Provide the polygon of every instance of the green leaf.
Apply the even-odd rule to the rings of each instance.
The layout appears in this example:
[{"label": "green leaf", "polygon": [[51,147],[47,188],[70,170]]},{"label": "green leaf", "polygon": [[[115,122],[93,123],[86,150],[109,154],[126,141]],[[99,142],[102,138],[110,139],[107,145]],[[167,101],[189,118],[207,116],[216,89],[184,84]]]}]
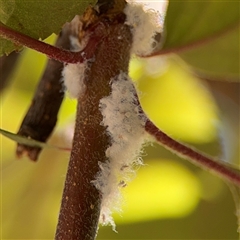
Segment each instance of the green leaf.
[{"label": "green leaf", "polygon": [[[37,0],[33,1],[19,0],[0,0],[0,21],[9,27],[37,39],[44,39],[53,33],[58,34],[65,22],[72,20],[75,15],[81,15],[87,7],[91,4],[95,4],[96,0],[68,0],[60,1],[56,0],[46,1]],[[0,55],[4,54],[8,54],[17,48],[10,42],[4,39],[0,39]]]},{"label": "green leaf", "polygon": [[0,129],[0,133],[6,137],[21,144],[27,145],[33,147],[38,147],[43,148],[50,147],[49,145],[39,141],[37,141],[33,139],[26,138],[26,137],[15,134],[2,129]]},{"label": "green leaf", "polygon": [[57,148],[57,149],[69,151],[70,149],[54,146],[47,144],[43,142],[37,141],[33,139],[32,139],[22,136],[12,133],[2,129],[0,129],[0,134],[1,134],[6,137],[21,144],[33,147],[46,148]]},{"label": "green leaf", "polygon": [[222,79],[224,78],[234,80],[239,78],[239,58],[240,54],[239,41],[239,33],[240,16],[239,1],[170,1],[169,4],[165,20],[164,32],[165,40],[160,52],[171,52],[179,54],[184,60],[195,68],[198,72],[216,79],[220,77]]}]

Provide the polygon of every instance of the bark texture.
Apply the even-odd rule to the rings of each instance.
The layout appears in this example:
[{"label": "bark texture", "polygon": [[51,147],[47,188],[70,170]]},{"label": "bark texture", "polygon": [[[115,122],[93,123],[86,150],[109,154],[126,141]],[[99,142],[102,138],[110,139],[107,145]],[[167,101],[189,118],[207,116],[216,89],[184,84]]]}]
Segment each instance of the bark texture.
[{"label": "bark texture", "polygon": [[[99,101],[104,97],[110,95],[111,83],[111,79],[117,76],[121,71],[128,72],[128,68],[132,38],[131,32],[128,26],[124,24],[125,16],[120,10],[113,13],[111,9],[111,14],[105,13],[101,15],[95,20],[94,27],[88,25],[87,29],[93,29],[105,36],[95,52],[94,60],[88,63],[88,67],[86,71],[84,80],[86,87],[85,93],[78,98],[77,114],[75,131],[72,149],[65,185],[56,236],[58,240],[72,239],[91,240],[95,238],[97,232],[101,203],[101,193],[95,187],[92,182],[99,171],[99,161],[106,161],[105,152],[110,143],[110,138],[106,133],[106,129],[100,124],[103,118],[99,108]],[[97,33],[92,33],[93,36]]]},{"label": "bark texture", "polygon": [[[57,121],[57,115],[63,99],[64,95],[64,90],[61,79],[62,75],[63,63],[57,61],[53,59],[49,59],[46,68],[42,77],[37,87],[31,104],[25,116],[18,132],[19,135],[34,139],[42,142],[46,141],[52,132],[54,128]],[[20,157],[25,154],[32,160],[36,161],[41,150],[41,148],[37,147],[32,147],[18,143],[16,153],[18,157]],[[69,30],[66,26],[60,34],[57,40],[55,45],[62,48],[66,49],[70,49]]]}]

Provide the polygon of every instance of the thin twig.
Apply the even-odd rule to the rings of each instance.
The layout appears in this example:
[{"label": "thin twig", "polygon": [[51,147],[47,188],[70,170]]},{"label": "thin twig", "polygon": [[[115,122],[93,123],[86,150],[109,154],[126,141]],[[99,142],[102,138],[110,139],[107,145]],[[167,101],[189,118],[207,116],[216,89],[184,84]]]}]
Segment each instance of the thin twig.
[{"label": "thin twig", "polygon": [[218,161],[210,157],[191,148],[173,139],[166,134],[160,130],[148,119],[146,123],[145,128],[148,133],[154,137],[157,142],[158,143],[163,146],[167,149],[181,157],[187,159],[193,163],[203,168],[216,174],[234,184],[240,187],[240,175],[234,171]]},{"label": "thin twig", "polygon": [[164,48],[164,44],[163,46],[161,41],[160,43],[159,41],[158,45],[153,52],[148,55],[142,55],[138,57],[147,58],[155,56],[164,55],[174,53],[180,53],[186,51],[191,50],[198,47],[201,47],[208,44],[213,42],[220,38],[225,36],[225,35],[230,33],[233,31],[238,31],[239,27],[239,22],[236,22],[234,23],[226,28],[225,28],[218,32],[215,32],[211,35],[201,39],[196,40],[191,42],[187,42],[182,45],[178,46],[172,46]]},{"label": "thin twig", "polygon": [[30,48],[47,55],[47,56],[60,62],[73,63],[83,62],[88,59],[92,59],[93,53],[100,41],[103,36],[99,36],[98,40],[96,35],[90,45],[88,43],[87,49],[83,49],[83,51],[77,52],[73,52],[62,49],[48,44],[35,39],[31,37],[12,29],[8,27],[2,23],[0,23],[0,36],[4,38],[13,42],[18,45],[22,45]]}]

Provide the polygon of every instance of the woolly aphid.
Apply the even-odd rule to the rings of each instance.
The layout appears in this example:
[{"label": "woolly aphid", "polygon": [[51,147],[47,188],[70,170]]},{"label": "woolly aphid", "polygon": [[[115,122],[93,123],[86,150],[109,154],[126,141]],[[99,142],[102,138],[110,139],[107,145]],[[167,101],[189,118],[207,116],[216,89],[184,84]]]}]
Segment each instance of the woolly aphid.
[{"label": "woolly aphid", "polygon": [[125,24],[126,24],[132,27],[133,40],[132,47],[132,53],[137,55],[140,56],[149,55],[152,51],[153,53],[154,49],[157,45],[158,44],[155,39],[156,34],[161,32],[162,28],[159,22],[159,15],[158,13],[153,11],[154,10],[148,10],[144,11],[143,6],[143,5],[131,3],[132,4],[127,4],[126,8],[125,6],[124,12],[126,15],[126,20]]},{"label": "woolly aphid", "polygon": [[[71,63],[65,64],[62,74],[64,80],[64,84],[69,93],[70,97],[73,98],[77,98],[84,92],[86,88],[84,82],[84,75],[87,65],[86,61],[83,63],[69,64]],[[69,24],[71,31],[70,39],[71,47],[71,51],[75,51],[76,52],[80,51],[86,46],[87,40],[86,38],[81,40],[81,42],[79,41],[78,34],[82,27],[82,23],[79,16],[75,16],[75,17]]]},{"label": "woolly aphid", "polygon": [[99,166],[101,170],[93,182],[97,189],[99,189],[102,194],[102,201],[100,219],[100,223],[105,225],[110,223],[115,228],[114,222],[111,216],[111,211],[118,208],[119,199],[121,199],[120,188],[126,186],[126,184],[130,179],[134,172],[134,166],[137,165],[142,164],[141,158],[139,156],[141,151],[141,147],[146,138],[144,126],[145,124],[145,117],[140,111],[139,104],[136,100],[136,90],[131,80],[126,73],[121,72],[116,78],[112,79],[111,86],[112,84],[112,91],[110,96],[103,98],[100,102],[100,107],[103,117],[102,124],[107,127],[107,132],[111,138],[111,146],[107,148],[106,153],[108,160],[106,163],[99,162]]},{"label": "woolly aphid", "polygon": [[[140,156],[142,145],[146,142],[147,136],[144,126],[146,120],[140,109],[139,104],[136,99],[136,90],[131,80],[126,73],[121,72],[120,74],[111,81],[112,89],[110,96],[103,98],[100,102],[100,108],[103,118],[102,124],[107,127],[107,132],[111,138],[111,145],[106,151],[106,155],[108,159],[106,163],[99,162],[100,171],[93,182],[102,194],[102,201],[100,217],[100,223],[105,224],[111,224],[115,230],[115,225],[111,215],[113,210],[119,210],[119,200],[121,199],[120,188],[125,186],[134,174],[134,169],[136,165],[142,164]],[[156,13],[151,11],[145,12],[142,5],[128,4],[123,12],[126,14],[126,24],[132,28],[133,40],[131,52],[137,55],[145,55],[149,54],[154,50],[155,36],[156,32],[160,32],[160,27],[157,23]]]},{"label": "woolly aphid", "polygon": [[[156,42],[155,37],[156,33],[160,32],[161,28],[158,22],[158,13],[149,10],[147,11],[143,11],[143,6],[138,4],[127,4],[123,12],[126,14],[126,20],[125,24],[130,26],[132,28],[133,40],[131,52],[134,54],[141,56],[150,54],[154,50],[154,46],[156,46]],[[85,63],[69,64],[65,65],[62,73],[64,81],[64,84],[69,93],[70,97],[74,98],[78,98],[85,90],[84,77],[84,73],[87,66],[86,61]],[[81,32],[82,24],[80,16],[75,16],[75,18],[70,22],[71,34],[70,38],[71,42],[71,51],[81,51],[85,47],[89,37],[86,37],[80,41],[78,37],[80,30]]]}]

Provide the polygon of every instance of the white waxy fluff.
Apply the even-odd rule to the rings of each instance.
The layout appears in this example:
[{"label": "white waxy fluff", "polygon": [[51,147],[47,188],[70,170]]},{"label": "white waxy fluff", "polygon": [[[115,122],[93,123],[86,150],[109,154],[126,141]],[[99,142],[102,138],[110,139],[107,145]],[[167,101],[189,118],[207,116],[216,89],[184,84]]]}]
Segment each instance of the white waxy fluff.
[{"label": "white waxy fluff", "polygon": [[77,98],[82,94],[83,94],[86,88],[85,84],[84,83],[84,73],[86,68],[86,64],[84,63],[79,63],[75,64],[69,64],[65,65],[63,70],[62,75],[64,80],[64,84],[71,98]]},{"label": "white waxy fluff", "polygon": [[127,4],[127,5],[124,10],[124,12],[126,15],[126,20],[125,24],[126,24],[132,27],[133,39],[132,49],[132,53],[136,54],[137,55],[142,56],[150,54],[154,49],[156,42],[154,38],[156,34],[157,33],[161,32],[162,28],[159,23],[159,13],[155,12],[152,10],[148,10],[144,11],[143,6],[143,5],[131,3],[132,4]]},{"label": "white waxy fluff", "polygon": [[[72,64],[71,63],[65,64],[62,74],[64,82],[64,84],[71,98],[77,98],[82,94],[83,94],[86,88],[85,84],[84,83],[84,75],[87,65],[85,61],[84,63],[80,63]],[[86,37],[80,41],[79,40],[78,36],[82,26],[82,23],[79,16],[75,16],[75,18],[69,23],[68,23],[71,30],[72,35],[69,36],[71,44],[71,51],[77,52],[83,50],[86,45],[88,38]]]},{"label": "white waxy fluff", "polygon": [[128,75],[122,72],[116,78],[112,79],[112,91],[110,96],[103,98],[100,102],[100,107],[103,117],[102,124],[107,127],[107,131],[111,138],[111,144],[106,151],[106,156],[108,157],[108,161],[104,163],[100,162],[99,161],[100,171],[96,178],[93,182],[97,189],[99,189],[102,194],[102,204],[101,208],[100,221],[103,225],[110,224],[115,228],[115,225],[111,215],[113,210],[118,209],[119,203],[119,199],[121,199],[120,188],[124,187],[134,173],[134,166],[142,163],[140,156],[141,151],[141,147],[146,138],[144,126],[145,124],[145,116],[139,112],[139,107],[136,102],[136,92],[132,82]]}]

